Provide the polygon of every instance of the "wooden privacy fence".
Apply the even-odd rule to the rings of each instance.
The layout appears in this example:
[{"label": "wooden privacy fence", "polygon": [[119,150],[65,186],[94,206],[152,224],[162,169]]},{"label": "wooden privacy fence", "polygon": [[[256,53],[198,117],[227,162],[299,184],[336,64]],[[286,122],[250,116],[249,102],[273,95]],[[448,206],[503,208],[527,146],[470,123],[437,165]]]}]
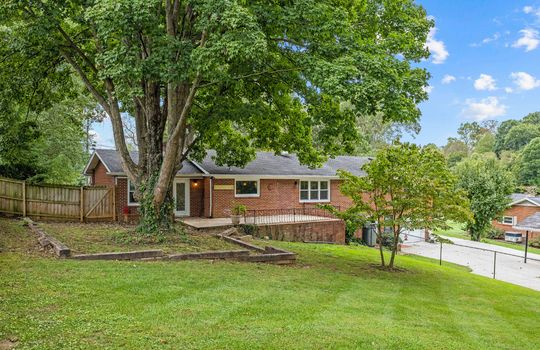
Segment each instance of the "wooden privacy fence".
[{"label": "wooden privacy fence", "polygon": [[23,181],[0,178],[0,213],[45,218],[71,220],[116,220],[115,201],[115,192],[113,187],[85,186],[81,187],[62,185],[30,185]]}]

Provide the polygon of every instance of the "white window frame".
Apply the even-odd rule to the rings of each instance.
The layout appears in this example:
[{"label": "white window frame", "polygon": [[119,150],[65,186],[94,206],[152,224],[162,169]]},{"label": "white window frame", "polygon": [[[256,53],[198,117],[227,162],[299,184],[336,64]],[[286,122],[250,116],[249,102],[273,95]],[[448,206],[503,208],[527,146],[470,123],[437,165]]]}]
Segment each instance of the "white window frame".
[{"label": "white window frame", "polygon": [[[235,178],[234,181],[234,192],[235,198],[251,198],[260,197],[260,180],[258,177],[257,179],[251,178]],[[237,192],[237,188],[236,186],[237,182],[245,182],[256,182],[257,184],[257,193],[255,194],[238,194]]]},{"label": "white window frame", "polygon": [[[501,219],[500,223],[504,225],[508,225],[511,226],[515,224],[516,222],[515,217],[513,216],[503,216]],[[510,223],[505,222],[506,217],[507,218],[511,218],[512,222]]]},{"label": "white window frame", "polygon": [[131,182],[128,178],[127,181],[127,200],[128,206],[140,206],[140,203],[138,202],[132,202],[130,199],[131,186]]},{"label": "white window frame", "polygon": [[[326,203],[331,201],[331,191],[330,189],[331,185],[331,181],[328,179],[298,179],[298,197],[300,203]],[[316,200],[311,199],[311,182],[318,182],[318,199],[314,199]],[[301,196],[301,182],[308,182],[308,199],[302,199]],[[328,199],[320,199],[321,187],[321,182],[327,182]]]}]

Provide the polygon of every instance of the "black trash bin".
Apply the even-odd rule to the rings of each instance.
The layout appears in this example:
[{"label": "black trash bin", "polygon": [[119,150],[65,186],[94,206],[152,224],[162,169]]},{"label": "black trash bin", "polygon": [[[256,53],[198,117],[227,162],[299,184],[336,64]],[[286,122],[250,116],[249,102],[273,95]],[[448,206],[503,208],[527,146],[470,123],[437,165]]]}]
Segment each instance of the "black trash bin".
[{"label": "black trash bin", "polygon": [[376,245],[376,233],[375,226],[370,224],[363,227],[362,232],[362,239],[364,243],[368,246],[372,247]]}]

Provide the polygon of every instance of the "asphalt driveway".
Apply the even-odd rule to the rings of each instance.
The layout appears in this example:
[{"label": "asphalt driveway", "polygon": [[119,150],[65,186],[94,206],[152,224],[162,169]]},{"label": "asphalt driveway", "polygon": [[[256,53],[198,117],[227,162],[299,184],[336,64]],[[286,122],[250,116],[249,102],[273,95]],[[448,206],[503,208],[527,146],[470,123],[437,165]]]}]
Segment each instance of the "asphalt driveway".
[{"label": "asphalt driveway", "polygon": [[[494,262],[494,251],[497,251],[496,258],[495,278],[504,281],[536,290],[540,291],[540,255],[528,253],[529,259],[525,265],[523,257],[524,253],[520,251],[495,245],[480,242],[476,242],[450,237],[445,237],[456,244],[443,244],[442,260],[469,267],[473,273],[484,276],[493,278]],[[414,231],[409,233],[408,238],[402,245],[402,251],[407,254],[413,254],[438,259],[440,254],[440,243],[426,243],[420,238],[413,236],[423,236],[423,231]]]}]

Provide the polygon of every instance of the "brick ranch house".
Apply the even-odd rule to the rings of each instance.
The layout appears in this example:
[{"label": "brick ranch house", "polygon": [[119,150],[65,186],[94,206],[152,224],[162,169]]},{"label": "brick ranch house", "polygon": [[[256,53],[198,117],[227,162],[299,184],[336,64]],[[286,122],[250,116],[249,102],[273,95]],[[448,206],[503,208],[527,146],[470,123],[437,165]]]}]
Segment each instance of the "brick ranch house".
[{"label": "brick ranch house", "polygon": [[[366,175],[360,168],[372,159],[367,157],[341,156],[328,160],[322,167],[314,169],[301,165],[295,155],[291,154],[276,155],[270,152],[257,152],[256,159],[249,163],[244,168],[219,166],[214,162],[215,152],[210,150],[201,163],[190,160],[184,161],[182,169],[177,173],[173,183],[174,209],[176,217],[194,217],[221,218],[230,216],[231,207],[236,203],[246,205],[249,210],[267,210],[313,206],[320,203],[328,203],[345,208],[351,205],[350,199],[341,194],[339,189],[340,181],[337,175],[337,169],[343,169],[360,176]],[[130,217],[136,216],[138,204],[134,197],[134,188],[121,168],[120,155],[114,150],[96,149],[84,170],[84,174],[90,178],[90,184],[114,187],[115,191],[117,218],[122,218],[124,213],[128,210]],[[133,160],[138,161],[138,152],[131,152]]]},{"label": "brick ranch house", "polygon": [[[522,229],[519,229],[520,225],[525,219],[529,218],[538,213],[540,213],[540,197],[536,197],[524,194],[515,193],[511,195],[511,202],[508,207],[504,212],[500,219],[492,221],[493,226],[503,230],[506,232],[518,232],[523,234],[525,238],[526,231]],[[540,232],[535,232],[529,231],[529,238],[535,238],[540,237]]]}]

